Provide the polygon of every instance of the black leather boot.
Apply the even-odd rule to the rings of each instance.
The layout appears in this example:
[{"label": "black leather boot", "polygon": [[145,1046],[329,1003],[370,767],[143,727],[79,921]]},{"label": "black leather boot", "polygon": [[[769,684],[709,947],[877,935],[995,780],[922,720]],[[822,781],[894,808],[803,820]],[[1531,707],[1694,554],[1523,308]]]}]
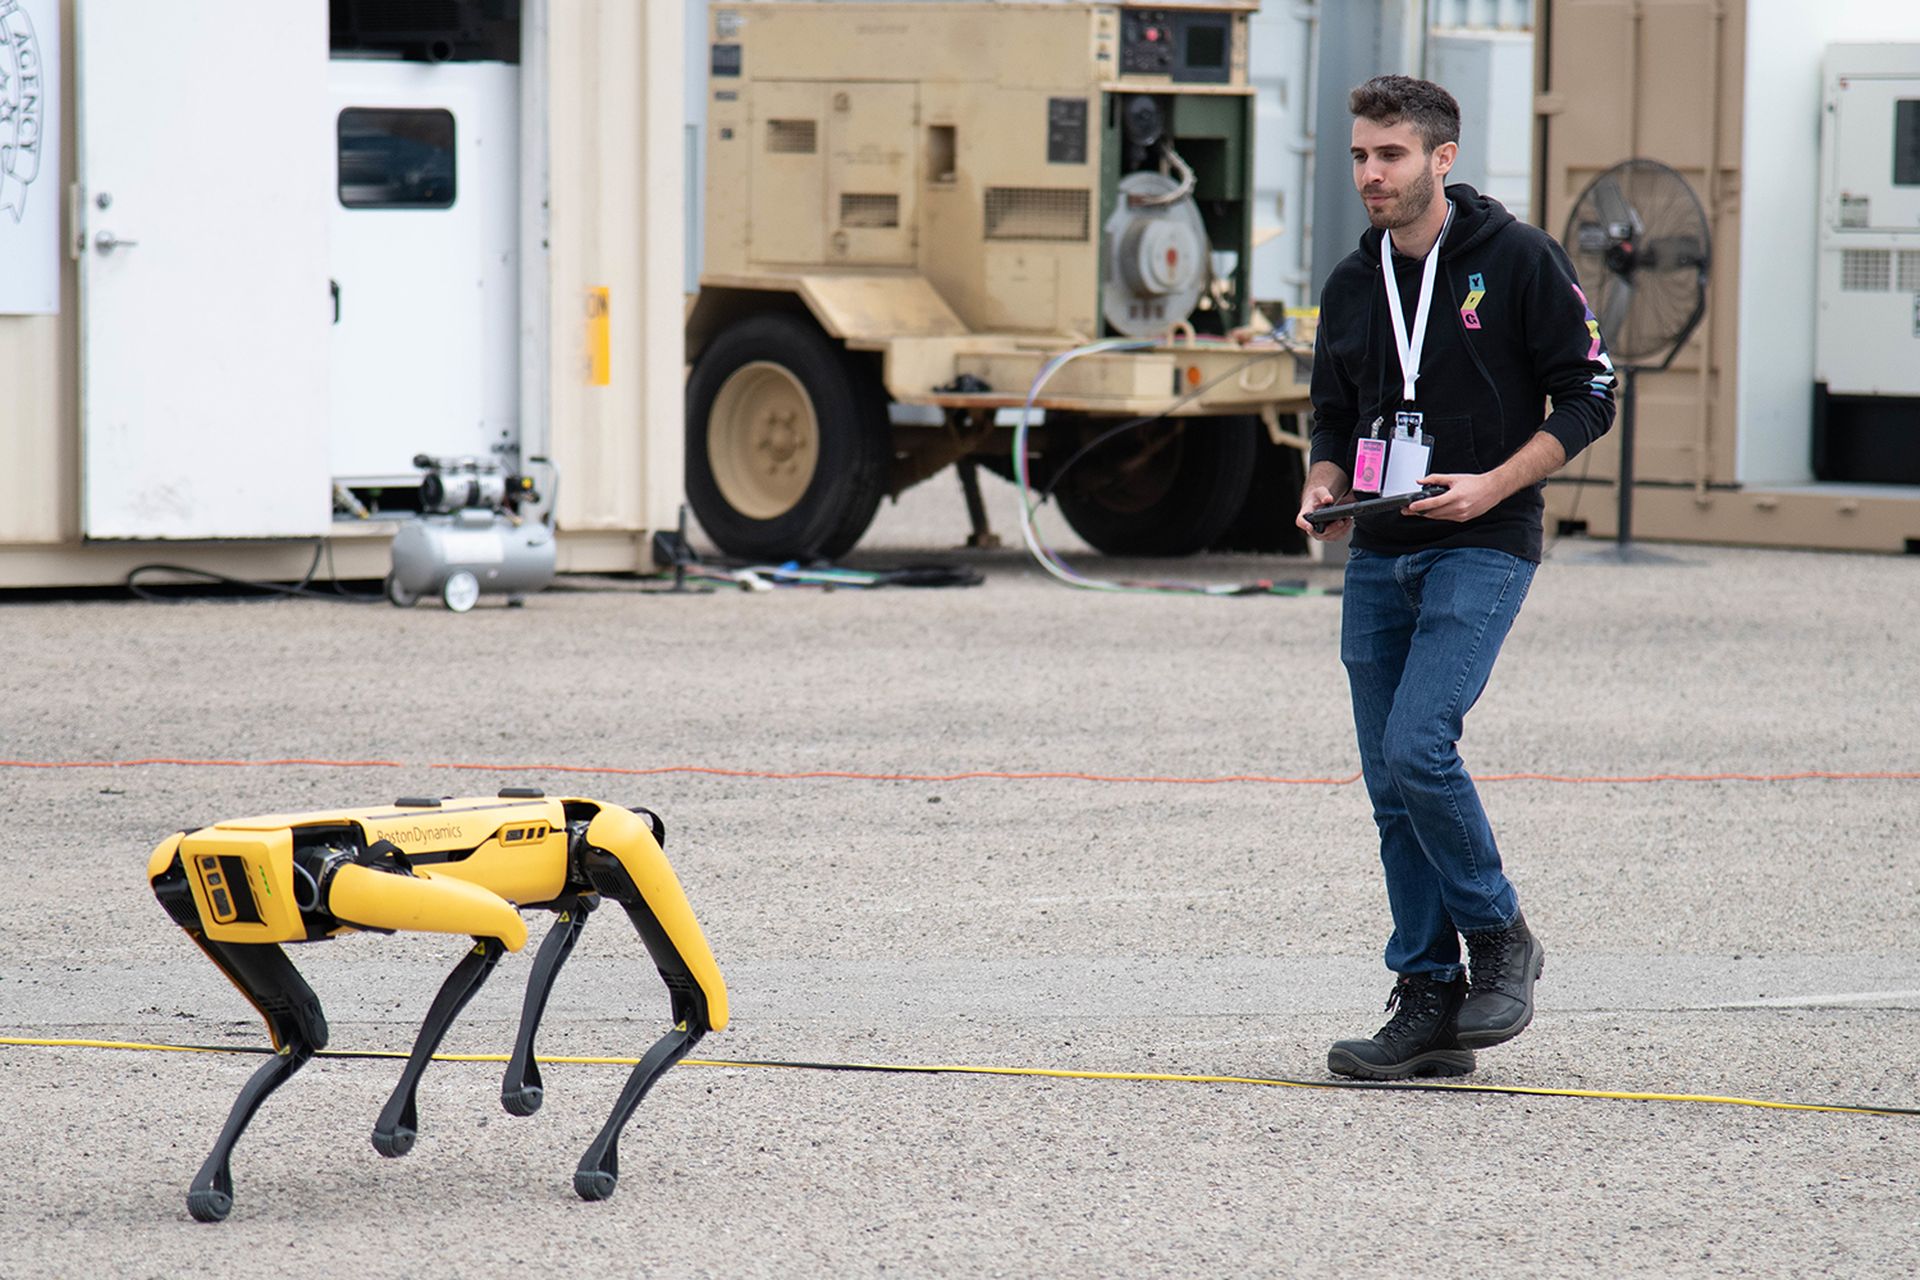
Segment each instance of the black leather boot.
[{"label": "black leather boot", "polygon": [[1544,948],[1531,933],[1522,916],[1517,915],[1510,927],[1463,934],[1469,954],[1469,992],[1456,1018],[1456,1033],[1460,1044],[1475,1049],[1499,1045],[1519,1035],[1529,1024],[1534,1012],[1533,985],[1544,969]]},{"label": "black leather boot", "polygon": [[1468,990],[1465,978],[1443,983],[1425,975],[1403,975],[1390,993],[1385,1007],[1394,1015],[1371,1039],[1342,1040],[1333,1045],[1328,1054],[1328,1070],[1334,1074],[1370,1080],[1395,1080],[1408,1078],[1463,1075],[1475,1070],[1475,1055],[1455,1038],[1454,1021]]}]

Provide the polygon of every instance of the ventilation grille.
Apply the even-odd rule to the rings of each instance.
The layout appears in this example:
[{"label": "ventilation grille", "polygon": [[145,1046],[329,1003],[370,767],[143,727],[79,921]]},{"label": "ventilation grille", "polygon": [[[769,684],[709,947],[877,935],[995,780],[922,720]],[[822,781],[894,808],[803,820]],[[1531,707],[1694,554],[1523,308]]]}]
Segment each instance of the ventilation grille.
[{"label": "ventilation grille", "polygon": [[1902,250],[1898,255],[1897,282],[1896,287],[1899,292],[1920,292],[1920,251],[1912,250]]},{"label": "ventilation grille", "polygon": [[1844,229],[1861,229],[1870,226],[1870,198],[1863,196],[1842,195],[1839,199],[1839,226]]},{"label": "ventilation grille", "polygon": [[1859,292],[1885,292],[1889,290],[1891,281],[1892,253],[1887,250],[1846,249],[1842,251],[1840,288],[1844,291]]},{"label": "ventilation grille", "polygon": [[1019,187],[994,187],[985,192],[985,235],[987,239],[1009,240],[1086,241],[1089,233],[1089,194],[1086,190]]},{"label": "ventilation grille", "polygon": [[871,194],[843,193],[840,198],[840,226],[844,228],[894,228],[899,226],[899,197],[893,194]]},{"label": "ventilation grille", "polygon": [[777,154],[812,154],[816,152],[816,122],[812,120],[785,120],[776,119],[768,121],[767,152]]}]

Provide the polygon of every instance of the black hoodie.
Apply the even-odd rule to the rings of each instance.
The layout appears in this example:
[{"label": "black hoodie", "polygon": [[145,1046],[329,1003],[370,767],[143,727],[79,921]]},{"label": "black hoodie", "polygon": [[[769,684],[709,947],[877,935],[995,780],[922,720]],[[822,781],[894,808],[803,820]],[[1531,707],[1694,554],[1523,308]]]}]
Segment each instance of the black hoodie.
[{"label": "black hoodie", "polygon": [[[1434,443],[1429,473],[1483,473],[1499,466],[1543,428],[1559,441],[1569,459],[1607,431],[1614,415],[1614,375],[1594,318],[1565,253],[1547,233],[1518,221],[1497,201],[1461,184],[1445,188],[1455,211],[1442,243],[1415,404]],[[1352,475],[1356,443],[1377,417],[1384,419],[1381,434],[1389,437],[1402,402],[1402,377],[1381,277],[1379,228],[1369,228],[1356,251],[1337,264],[1323,287],[1311,387],[1314,415],[1310,459],[1335,462]],[[1517,492],[1471,522],[1446,522],[1397,512],[1357,519],[1352,545],[1389,556],[1438,547],[1491,547],[1537,562],[1542,552],[1542,493],[1538,484]],[[1412,323],[1424,262],[1395,252],[1392,256],[1405,319]]]}]

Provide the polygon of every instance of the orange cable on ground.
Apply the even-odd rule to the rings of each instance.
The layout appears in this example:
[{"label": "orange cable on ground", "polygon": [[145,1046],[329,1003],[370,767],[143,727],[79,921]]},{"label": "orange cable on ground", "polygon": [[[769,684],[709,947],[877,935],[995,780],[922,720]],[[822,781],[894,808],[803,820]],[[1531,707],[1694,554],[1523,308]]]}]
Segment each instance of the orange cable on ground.
[{"label": "orange cable on ground", "polygon": [[[767,780],[833,780],[944,783],[977,780],[1039,781],[1058,780],[1113,783],[1200,785],[1249,784],[1346,787],[1360,781],[1360,773],[1333,777],[1294,777],[1254,774],[1204,776],[1118,775],[1071,771],[1019,771],[973,770],[947,774],[862,772],[847,770],[778,771],[687,765],[637,767],[523,763],[429,762],[292,758],[255,760],[150,757],[124,760],[62,761],[0,760],[0,768],[33,769],[117,769],[166,765],[182,767],[256,768],[304,766],[330,768],[427,769],[511,773],[528,772],[622,776],[694,775]],[[1920,781],[1920,771],[1852,771],[1804,770],[1780,773],[1721,772],[1590,776],[1520,772],[1475,775],[1479,783],[1529,781],[1562,784],[1625,784],[1729,782],[1778,783],[1801,781]]]}]

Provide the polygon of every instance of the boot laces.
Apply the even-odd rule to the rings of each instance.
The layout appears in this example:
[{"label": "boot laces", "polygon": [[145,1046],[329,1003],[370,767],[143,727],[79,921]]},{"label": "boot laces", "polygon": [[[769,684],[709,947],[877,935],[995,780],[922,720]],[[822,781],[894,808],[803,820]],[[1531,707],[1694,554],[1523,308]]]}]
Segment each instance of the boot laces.
[{"label": "boot laces", "polygon": [[1468,946],[1472,981],[1476,987],[1491,987],[1499,985],[1505,978],[1509,961],[1514,958],[1514,949],[1511,944],[1515,930],[1503,929],[1467,935],[1466,940]]},{"label": "boot laces", "polygon": [[1441,988],[1434,982],[1411,979],[1397,982],[1387,997],[1384,1010],[1394,1014],[1375,1036],[1378,1041],[1385,1043],[1422,1035],[1428,1029],[1421,1024],[1429,1023],[1440,1014],[1443,997]]}]

